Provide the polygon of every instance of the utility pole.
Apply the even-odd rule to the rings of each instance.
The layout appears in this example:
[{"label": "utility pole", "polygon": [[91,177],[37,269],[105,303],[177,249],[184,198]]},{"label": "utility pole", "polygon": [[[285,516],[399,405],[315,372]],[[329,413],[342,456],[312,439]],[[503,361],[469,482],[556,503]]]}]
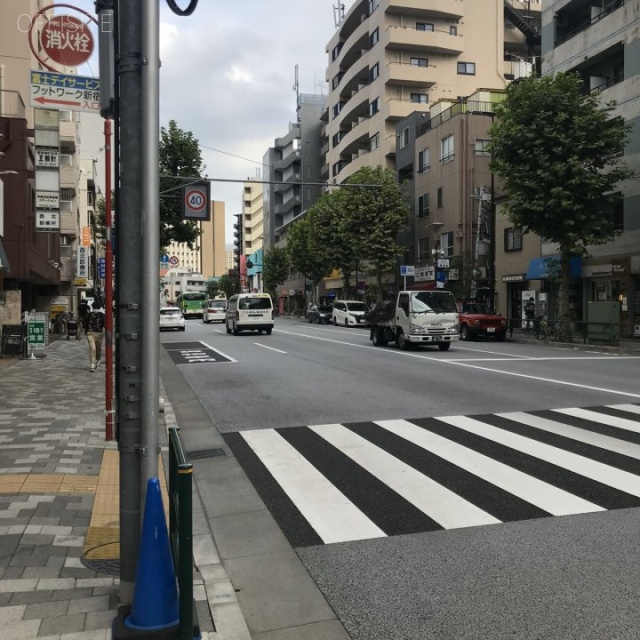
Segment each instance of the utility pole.
[{"label": "utility pole", "polygon": [[140,257],[143,253],[142,224],[143,145],[146,138],[143,134],[142,87],[142,3],[138,0],[118,0],[118,39],[119,49],[116,53],[119,121],[115,124],[120,127],[119,167],[120,186],[117,213],[118,261],[117,267],[118,299],[118,339],[119,344],[117,408],[119,441],[120,519],[120,604],[132,604],[140,543],[141,521],[141,457],[143,397],[142,372],[142,318],[143,296]]}]

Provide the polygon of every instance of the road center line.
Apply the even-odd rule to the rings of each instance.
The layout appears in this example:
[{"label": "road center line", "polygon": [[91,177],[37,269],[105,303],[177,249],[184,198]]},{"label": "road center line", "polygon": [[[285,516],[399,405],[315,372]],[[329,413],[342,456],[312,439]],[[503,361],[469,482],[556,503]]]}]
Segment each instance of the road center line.
[{"label": "road center line", "polygon": [[286,354],[288,352],[264,345],[260,343],[253,343],[257,346],[274,351],[282,354]]}]

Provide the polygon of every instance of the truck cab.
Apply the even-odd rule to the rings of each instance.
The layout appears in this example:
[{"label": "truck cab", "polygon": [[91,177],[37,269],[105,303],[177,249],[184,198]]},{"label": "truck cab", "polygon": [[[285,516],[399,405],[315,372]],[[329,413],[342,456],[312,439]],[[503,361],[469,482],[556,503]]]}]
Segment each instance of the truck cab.
[{"label": "truck cab", "polygon": [[396,299],[376,309],[371,316],[371,325],[370,338],[375,346],[385,346],[392,341],[402,349],[406,350],[417,344],[436,344],[441,351],[449,350],[451,343],[459,339],[458,330],[459,321],[455,299],[451,292],[444,290],[433,290],[431,291],[402,291],[398,293]]}]

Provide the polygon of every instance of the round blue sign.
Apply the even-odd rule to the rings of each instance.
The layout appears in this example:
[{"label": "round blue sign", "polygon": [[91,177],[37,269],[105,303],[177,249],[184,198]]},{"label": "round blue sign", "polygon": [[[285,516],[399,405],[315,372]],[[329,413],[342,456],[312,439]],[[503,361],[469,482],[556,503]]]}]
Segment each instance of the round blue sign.
[{"label": "round blue sign", "polygon": [[169,255],[167,254],[162,254],[160,258],[160,262],[163,263],[169,263]]}]

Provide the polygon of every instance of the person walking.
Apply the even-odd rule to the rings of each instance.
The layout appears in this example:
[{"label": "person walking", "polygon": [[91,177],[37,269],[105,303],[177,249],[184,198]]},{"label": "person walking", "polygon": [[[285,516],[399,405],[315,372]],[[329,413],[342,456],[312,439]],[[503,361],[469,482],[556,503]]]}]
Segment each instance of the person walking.
[{"label": "person walking", "polygon": [[525,331],[528,332],[534,327],[536,316],[536,305],[533,297],[530,297],[524,308],[525,313],[526,323]]},{"label": "person walking", "polygon": [[100,363],[102,352],[102,345],[105,322],[105,316],[100,301],[96,301],[86,318],[85,325],[85,330],[89,346],[90,366],[90,370],[94,372]]},{"label": "person walking", "polygon": [[80,340],[82,331],[86,322],[86,319],[89,312],[89,305],[86,299],[82,299],[79,305],[78,310],[79,323],[78,326],[78,331],[76,336],[76,340]]}]

